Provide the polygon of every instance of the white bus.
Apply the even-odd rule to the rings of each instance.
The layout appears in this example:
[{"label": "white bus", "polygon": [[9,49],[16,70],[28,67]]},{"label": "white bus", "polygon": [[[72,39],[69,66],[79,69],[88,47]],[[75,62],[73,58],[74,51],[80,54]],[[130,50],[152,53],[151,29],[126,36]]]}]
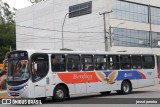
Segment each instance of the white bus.
[{"label": "white bus", "polygon": [[48,97],[52,97],[55,101],[60,101],[71,96],[93,93],[109,94],[112,91],[117,91],[118,94],[128,94],[134,89],[142,87],[151,86],[157,84],[158,80],[156,56],[152,54],[145,54],[139,53],[139,54],[123,52],[94,52],[72,51],[65,51],[37,50],[28,50],[24,51],[14,51],[9,53],[8,58],[8,70],[7,87],[7,91],[10,96],[13,96],[25,98],[34,98],[43,100]]}]

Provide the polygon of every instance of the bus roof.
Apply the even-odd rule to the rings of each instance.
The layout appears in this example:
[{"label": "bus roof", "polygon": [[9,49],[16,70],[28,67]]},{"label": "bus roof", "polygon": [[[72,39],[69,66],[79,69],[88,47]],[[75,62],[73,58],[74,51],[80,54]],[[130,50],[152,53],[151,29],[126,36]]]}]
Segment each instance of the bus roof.
[{"label": "bus roof", "polygon": [[148,53],[136,52],[138,53],[134,52],[135,53],[127,52],[112,52],[98,51],[67,51],[53,50],[16,50],[11,52],[15,52],[18,51],[16,52],[21,51],[27,51],[29,55],[36,53],[41,53],[54,54],[52,53],[61,54],[123,54],[121,55],[125,54],[123,55],[129,54],[133,54],[138,55],[136,54],[141,55],[141,54],[145,55],[143,54],[148,55],[152,54],[153,56],[153,53]]}]

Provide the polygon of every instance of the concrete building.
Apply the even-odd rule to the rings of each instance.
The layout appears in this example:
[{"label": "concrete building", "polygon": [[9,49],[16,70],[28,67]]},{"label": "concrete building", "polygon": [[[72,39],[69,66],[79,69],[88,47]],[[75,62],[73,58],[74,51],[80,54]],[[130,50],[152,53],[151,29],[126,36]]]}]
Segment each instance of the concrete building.
[{"label": "concrete building", "polygon": [[17,49],[47,49],[58,50],[62,48],[62,34],[63,36],[63,48],[67,48],[75,50],[98,50],[105,51],[104,36],[104,22],[102,13],[113,11],[110,13],[105,14],[106,28],[106,37],[108,42],[109,50],[114,51],[134,51],[153,52],[159,54],[160,52],[159,46],[160,44],[160,0],[48,0],[17,11],[16,14],[16,37]]}]

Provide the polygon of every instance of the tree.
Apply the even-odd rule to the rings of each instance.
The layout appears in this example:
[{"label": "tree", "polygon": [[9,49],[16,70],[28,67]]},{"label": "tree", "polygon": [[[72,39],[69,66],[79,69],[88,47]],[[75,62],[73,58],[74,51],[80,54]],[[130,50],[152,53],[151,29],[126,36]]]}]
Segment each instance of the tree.
[{"label": "tree", "polygon": [[44,0],[27,0],[30,2],[34,4],[38,3],[39,2],[46,1]]},{"label": "tree", "polygon": [[5,54],[10,51],[10,47],[12,47],[12,49],[15,49],[16,47],[16,42],[15,27],[14,16],[15,18],[15,10],[16,10],[15,8],[11,9],[9,5],[2,0],[0,0],[0,62],[1,64],[4,59]]},{"label": "tree", "polygon": [[6,80],[5,78],[2,82],[2,90],[6,90]]},{"label": "tree", "polygon": [[2,0],[0,0],[0,25],[1,23],[14,22],[14,18],[16,9],[15,8],[11,8],[7,3]]},{"label": "tree", "polygon": [[16,44],[15,40],[16,42],[15,27],[15,23],[14,22],[10,22],[6,23],[0,24],[0,62],[1,64],[4,59],[6,52],[9,52],[10,51],[10,47],[12,47],[12,49],[16,49]]}]

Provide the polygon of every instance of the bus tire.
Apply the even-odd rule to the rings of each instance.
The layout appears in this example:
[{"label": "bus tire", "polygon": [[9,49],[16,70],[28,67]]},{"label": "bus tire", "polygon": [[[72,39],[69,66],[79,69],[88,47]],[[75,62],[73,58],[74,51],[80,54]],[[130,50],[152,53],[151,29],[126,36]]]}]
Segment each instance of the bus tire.
[{"label": "bus tire", "polygon": [[126,95],[124,94],[129,94],[131,92],[132,88],[130,82],[126,81],[123,81],[121,85],[121,90],[117,90],[117,93],[119,94]]},{"label": "bus tire", "polygon": [[103,95],[108,95],[112,92],[111,91],[108,91],[104,92],[99,92]]},{"label": "bus tire", "polygon": [[56,101],[62,101],[67,97],[67,93],[66,89],[62,86],[58,86],[54,89],[53,96],[53,100]]}]

